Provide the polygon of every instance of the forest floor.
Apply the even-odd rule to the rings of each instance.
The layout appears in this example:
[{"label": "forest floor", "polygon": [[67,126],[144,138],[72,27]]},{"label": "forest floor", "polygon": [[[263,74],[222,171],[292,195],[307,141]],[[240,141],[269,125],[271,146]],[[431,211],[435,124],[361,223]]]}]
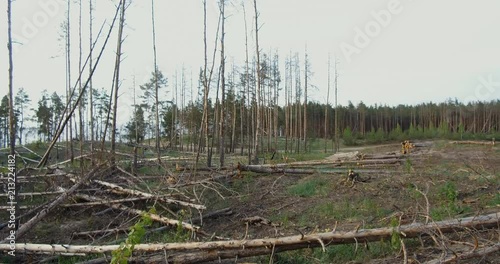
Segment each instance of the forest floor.
[{"label": "forest floor", "polygon": [[[209,174],[192,175],[175,169],[174,163],[166,170],[177,175],[175,186],[167,184],[166,172],[159,176],[156,171],[143,169],[142,181],[134,186],[124,175],[106,180],[157,194],[169,194],[179,199],[183,198],[203,204],[208,208],[203,213],[227,209],[223,214],[198,221],[199,212],[178,207],[166,209],[159,201],[154,203],[162,214],[199,225],[203,231],[218,237],[238,239],[268,238],[333,231],[348,231],[381,227],[389,227],[428,220],[435,221],[500,212],[500,150],[499,146],[451,144],[447,141],[417,141],[413,150],[402,158],[400,163],[369,167],[359,164],[337,167],[326,164],[315,166],[316,173],[307,175],[283,173],[260,173],[245,171],[220,178],[216,181],[185,187],[182,193],[173,188],[189,181],[194,182],[202,180]],[[119,211],[106,211],[107,205],[88,207],[59,207],[29,232],[20,242],[70,244],[103,244],[121,242],[126,236],[126,228],[137,222],[139,217],[130,217]],[[403,263],[403,253],[400,241],[382,241],[376,242],[328,246],[324,253],[321,248],[286,251],[272,256],[273,263]],[[446,236],[446,243],[439,243],[431,236],[403,240],[409,263],[421,263],[437,259],[445,252],[460,252],[473,249],[469,245],[499,243],[500,229],[492,230],[476,230],[468,234],[458,233]],[[340,153],[326,157],[325,161],[335,160],[358,154],[394,155],[400,153],[401,143],[342,148]],[[144,242],[169,242],[190,241],[188,232],[172,229],[161,233],[154,233],[145,237]],[[79,232],[123,227],[124,231],[105,236],[99,235],[75,236],[75,232]],[[460,263],[498,263],[499,251],[488,256],[465,260]],[[227,263],[270,263],[270,255],[227,261]],[[52,198],[42,196],[33,196],[23,199],[25,205],[39,204]],[[349,183],[345,181],[348,169],[356,171],[364,182]],[[73,263],[86,258],[74,257],[54,257],[52,263]],[[82,192],[94,195],[106,193],[93,186],[86,186]],[[152,205],[140,200],[127,206],[147,210]],[[44,188],[32,186],[30,191],[47,191],[57,182],[46,181]],[[234,164],[244,159],[239,156],[229,156],[227,164]],[[71,186],[71,181],[59,180],[57,185]],[[223,171],[211,172],[210,176],[225,175]],[[280,154],[280,160],[270,162],[281,163],[286,154]],[[248,222],[252,217],[263,221]],[[0,231],[0,235],[5,236],[5,229]],[[162,225],[154,224],[155,228]]]}]

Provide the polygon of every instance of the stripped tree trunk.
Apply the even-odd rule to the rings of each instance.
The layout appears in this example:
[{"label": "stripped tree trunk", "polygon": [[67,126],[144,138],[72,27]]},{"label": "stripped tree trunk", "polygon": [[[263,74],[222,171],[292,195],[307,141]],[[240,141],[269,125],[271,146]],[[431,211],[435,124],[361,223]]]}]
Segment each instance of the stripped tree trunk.
[{"label": "stripped tree trunk", "polygon": [[253,151],[253,163],[256,164],[258,163],[258,154],[259,150],[258,147],[259,141],[260,121],[261,117],[260,114],[260,110],[261,104],[260,106],[261,88],[261,79],[260,58],[260,54],[258,36],[259,27],[258,24],[258,17],[257,0],[254,0],[255,24],[256,49],[256,56],[257,60],[256,64],[257,78],[257,88],[256,95],[257,99],[256,112],[256,124],[254,140]]},{"label": "stripped tree trunk", "polygon": [[[184,263],[195,263],[187,256],[196,257],[198,262],[203,261],[205,262],[225,258],[233,258],[237,256],[250,256],[268,254],[274,252],[304,248],[321,247],[325,250],[326,246],[364,242],[379,241],[383,239],[390,239],[395,233],[404,238],[410,238],[424,236],[438,231],[444,234],[460,231],[470,231],[476,229],[494,229],[498,228],[500,217],[499,213],[429,223],[417,223],[396,227],[354,230],[350,231],[338,231],[309,234],[304,234],[285,237],[245,240],[237,240],[202,242],[171,243],[159,244],[136,244],[133,250],[137,252],[152,252],[165,251],[169,253],[191,251],[195,252],[174,255],[178,261]],[[14,247],[18,252],[61,253],[105,253],[118,249],[121,245],[105,245],[99,246],[75,245],[38,244],[18,243]],[[0,250],[10,250],[10,244],[0,244]]]},{"label": "stripped tree trunk", "polygon": [[115,86],[114,89],[113,112],[112,124],[111,135],[111,162],[114,167],[115,163],[115,159],[116,139],[117,122],[118,96],[118,92],[120,84],[120,78],[119,80],[120,72],[120,68],[122,51],[123,35],[124,22],[125,20],[126,0],[121,0],[121,10],[118,35],[117,44],[117,49],[116,53],[114,81]]}]

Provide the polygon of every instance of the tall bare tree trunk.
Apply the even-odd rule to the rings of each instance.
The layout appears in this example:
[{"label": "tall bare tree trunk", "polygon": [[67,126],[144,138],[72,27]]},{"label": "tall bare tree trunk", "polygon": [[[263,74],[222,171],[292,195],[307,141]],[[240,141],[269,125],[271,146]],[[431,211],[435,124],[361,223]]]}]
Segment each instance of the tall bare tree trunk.
[{"label": "tall bare tree trunk", "polygon": [[173,104],[173,108],[171,130],[171,140],[173,147],[173,149],[177,150],[177,144],[178,146],[177,137],[177,130],[176,125],[178,118],[178,75],[176,70],[175,75],[175,79],[174,92],[172,100]]},{"label": "tall bare tree trunk", "polygon": [[324,149],[325,153],[327,152],[328,132],[328,109],[329,103],[330,85],[330,54],[328,57],[328,71],[327,98],[325,108],[325,112],[324,131],[324,141],[325,139]]},{"label": "tall bare tree trunk", "polygon": [[[72,103],[71,90],[71,51],[70,46],[71,48],[70,20],[71,2],[72,1],[68,0],[67,5],[67,11],[66,34],[66,53],[67,59],[66,63],[67,77],[67,89],[66,93],[68,108],[71,108]],[[71,118],[70,116],[69,126],[69,130],[66,135],[66,140],[67,140],[66,144],[67,148],[66,152],[70,151],[69,152],[71,163],[73,163],[74,156],[73,147],[73,142],[72,138],[73,132]]]},{"label": "tall bare tree trunk", "polygon": [[[9,133],[10,137],[9,146],[9,151],[10,155],[15,155],[15,134],[14,115],[13,76],[13,58],[12,35],[12,0],[7,0],[8,9],[7,7],[8,27],[8,52],[9,60],[8,77],[9,85],[8,83],[9,91]],[[19,186],[17,177],[14,177],[15,191],[16,194],[19,193]],[[19,220],[16,214],[15,219],[15,230],[18,230],[19,226]],[[15,212],[19,212],[19,204],[15,202]],[[16,160],[14,157],[14,170],[16,165]]]},{"label": "tall bare tree trunk", "polygon": [[[250,96],[250,90],[249,65],[248,42],[248,32],[247,27],[246,12],[244,2],[242,2],[243,14],[244,14],[245,36],[245,86],[247,103],[246,120],[246,126],[247,142],[248,162],[250,165],[252,156],[251,145],[251,138],[252,138],[250,130],[251,111]],[[245,104],[245,102],[242,103]]]},{"label": "tall bare tree trunk", "polygon": [[[84,101],[82,101],[78,104],[79,122],[79,141],[80,155],[83,155],[84,135],[84,128],[83,111],[83,107]],[[82,0],[79,0],[79,31],[78,29],[79,37],[79,74],[81,75],[82,71]],[[78,81],[79,89],[79,93],[82,93],[83,88],[82,87],[82,82],[81,77],[80,77]],[[80,157],[80,166],[82,174],[83,176],[84,159]]]},{"label": "tall bare tree trunk", "polygon": [[121,60],[122,50],[124,21],[125,21],[126,0],[121,0],[121,10],[119,26],[115,64],[115,72],[114,76],[115,78],[114,82],[115,88],[114,86],[113,113],[111,135],[111,163],[114,167],[115,163],[116,137],[117,122],[116,122],[118,103],[118,92],[120,84],[119,77]]},{"label": "tall bare tree trunk", "polygon": [[274,85],[274,150],[277,151],[278,149],[278,116],[279,112],[278,107],[279,91],[278,93],[279,87],[279,83],[277,80],[279,76],[278,77],[278,72],[279,58],[277,53],[276,52],[274,59],[273,75]]},{"label": "tall bare tree trunk", "polygon": [[[198,144],[198,148],[196,157],[195,168],[199,160],[200,152],[205,149],[206,146],[208,146],[208,94],[209,90],[207,78],[208,55],[207,52],[207,19],[206,4],[206,0],[203,1],[204,19],[204,33],[203,37],[204,45],[204,56],[203,79],[204,92],[203,99],[203,110],[202,119],[200,127],[199,139]],[[202,145],[203,137],[205,140],[204,148]]]},{"label": "tall bare tree trunk", "polygon": [[8,72],[9,84],[9,137],[10,141],[9,142],[10,154],[15,156],[15,139],[14,108],[13,76],[13,59],[12,36],[12,1],[8,0],[7,4],[8,4],[7,14],[8,16],[8,45],[9,67]]},{"label": "tall bare tree trunk", "polygon": [[305,69],[305,78],[304,93],[305,91],[304,98],[304,121],[303,125],[304,133],[304,152],[307,152],[307,99],[308,93],[307,95],[308,87],[308,77],[309,79],[308,72],[309,71],[308,64],[309,63],[308,60],[307,50],[306,48],[305,55],[305,63],[304,61]]},{"label": "tall bare tree trunk", "polygon": [[334,56],[335,73],[334,77],[335,93],[335,121],[334,119],[335,125],[335,148],[334,152],[338,152],[340,148],[340,135],[338,120],[339,116],[338,115],[338,79],[337,62],[337,58],[335,57]]},{"label": "tall bare tree trunk", "polygon": [[219,128],[219,141],[220,167],[224,167],[225,141],[225,128],[224,124],[225,120],[225,65],[224,43],[225,33],[225,16],[224,12],[225,6],[225,0],[220,0],[220,10],[222,22],[221,27],[221,38],[220,42],[221,44],[221,56],[220,75],[221,95],[220,114],[219,119],[220,123]]},{"label": "tall bare tree trunk", "polygon": [[135,126],[135,142],[133,158],[132,173],[134,175],[136,175],[137,169],[137,164],[138,146],[139,142],[138,127],[137,108],[136,101],[136,92],[135,94],[136,88],[136,84],[135,75],[133,78],[133,99],[134,113],[133,111]]},{"label": "tall bare tree trunk", "polygon": [[94,152],[94,141],[95,133],[94,129],[93,102],[93,94],[92,75],[93,59],[92,61],[93,45],[93,33],[92,29],[93,23],[93,6],[92,1],[94,0],[89,0],[89,90],[88,88],[89,94],[89,108],[90,114],[89,119],[90,119],[89,123],[90,129],[90,152],[92,156],[91,163],[92,167],[95,163],[93,156]]},{"label": "tall bare tree trunk", "polygon": [[155,146],[157,154],[157,159],[158,163],[161,163],[160,146],[160,133],[159,110],[159,95],[158,91],[159,87],[158,80],[158,68],[157,63],[156,40],[155,26],[154,5],[154,0],[151,0],[151,7],[152,29],[153,52],[154,61],[155,84],[155,140]]},{"label": "tall bare tree trunk", "polygon": [[[218,22],[218,23],[214,50],[213,55],[212,65],[209,74],[207,71],[208,64],[207,41],[207,27],[206,4],[206,0],[203,1],[204,11],[204,62],[203,75],[204,97],[204,105],[203,116],[200,129],[201,132],[200,135],[198,151],[196,157],[196,165],[199,159],[200,153],[202,146],[201,142],[204,134],[205,140],[205,147],[209,147],[208,122],[208,96],[210,88],[210,84],[215,63],[215,57],[217,49],[217,39],[219,31],[220,21],[220,16]],[[211,165],[211,154],[209,151],[207,158],[207,166],[210,167]]]},{"label": "tall bare tree trunk", "polygon": [[185,76],[185,69],[183,65],[181,76],[181,99],[180,106],[181,104],[180,111],[180,122],[179,122],[181,125],[179,133],[180,143],[180,150],[184,152],[184,128],[185,122],[184,118],[185,100],[185,91],[186,87]]},{"label": "tall bare tree trunk", "polygon": [[[232,114],[232,121],[231,142],[231,150],[230,148],[231,153],[235,153],[235,149],[236,141],[235,143],[236,137],[236,121],[237,111],[236,104],[237,100],[236,99],[235,78],[236,70],[235,65],[233,60],[232,64],[231,83],[232,84],[231,88],[233,96],[232,100]],[[242,122],[239,123],[242,124]]]},{"label": "tall bare tree trunk", "polygon": [[256,64],[257,78],[257,92],[256,96],[257,98],[256,127],[255,132],[253,154],[253,162],[258,165],[258,154],[259,150],[258,148],[259,140],[260,120],[261,116],[260,112],[261,88],[261,79],[260,58],[260,54],[258,36],[259,27],[258,24],[258,17],[257,0],[254,0],[255,23],[256,50],[257,66]]}]

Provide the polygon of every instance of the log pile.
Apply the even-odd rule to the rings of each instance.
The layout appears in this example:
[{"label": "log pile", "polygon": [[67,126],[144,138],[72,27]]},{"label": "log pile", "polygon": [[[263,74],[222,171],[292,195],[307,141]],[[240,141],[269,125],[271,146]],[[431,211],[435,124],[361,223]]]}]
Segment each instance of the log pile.
[{"label": "log pile", "polygon": [[364,154],[357,152],[351,153],[343,153],[338,156],[327,159],[311,161],[304,161],[285,163],[272,164],[254,165],[246,165],[239,163],[238,164],[237,168],[239,172],[248,171],[257,173],[276,174],[303,174],[303,175],[319,173],[327,173],[328,168],[342,169],[357,168],[388,168],[397,167],[401,165],[405,156],[400,154],[392,153],[381,154],[377,155],[373,154]]}]

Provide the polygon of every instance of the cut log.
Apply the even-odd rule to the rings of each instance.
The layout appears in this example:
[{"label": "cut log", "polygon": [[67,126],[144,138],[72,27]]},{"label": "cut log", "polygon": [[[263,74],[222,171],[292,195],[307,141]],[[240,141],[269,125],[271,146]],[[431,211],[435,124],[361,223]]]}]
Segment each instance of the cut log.
[{"label": "cut log", "polygon": [[[136,244],[134,250],[138,252],[146,252],[167,251],[167,252],[192,250],[203,251],[201,254],[208,252],[237,252],[243,250],[253,250],[265,248],[278,250],[283,249],[293,249],[331,245],[376,241],[383,239],[390,239],[394,232],[398,233],[404,238],[409,238],[421,236],[437,231],[445,233],[474,229],[497,229],[500,224],[500,213],[493,213],[493,214],[429,223],[415,223],[401,226],[398,228],[385,228],[363,229],[345,232],[338,231],[274,238],[247,240],[236,240],[204,242],[152,244]],[[36,244],[26,243],[15,243],[15,250],[19,252],[71,253],[101,253],[110,252],[119,248],[121,245],[103,245],[99,246],[83,245]],[[0,244],[0,251],[12,250],[10,244]],[[220,258],[226,258],[235,257],[235,255],[225,254]]]},{"label": "cut log", "polygon": [[488,145],[493,146],[495,145],[495,141],[451,141],[450,144],[463,144],[480,145]]}]

